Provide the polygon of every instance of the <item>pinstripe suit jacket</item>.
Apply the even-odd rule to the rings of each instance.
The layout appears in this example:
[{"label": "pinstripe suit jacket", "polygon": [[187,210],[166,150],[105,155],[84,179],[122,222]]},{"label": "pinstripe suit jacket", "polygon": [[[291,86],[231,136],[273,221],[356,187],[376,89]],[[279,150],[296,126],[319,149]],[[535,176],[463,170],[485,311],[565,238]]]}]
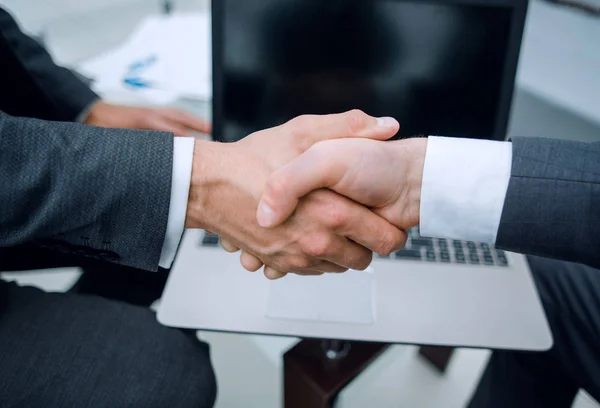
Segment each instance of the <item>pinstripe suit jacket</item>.
[{"label": "pinstripe suit jacket", "polygon": [[586,143],[537,138],[513,138],[513,160],[510,180],[501,218],[497,239],[497,246],[517,252],[577,262],[600,268],[600,143]]}]

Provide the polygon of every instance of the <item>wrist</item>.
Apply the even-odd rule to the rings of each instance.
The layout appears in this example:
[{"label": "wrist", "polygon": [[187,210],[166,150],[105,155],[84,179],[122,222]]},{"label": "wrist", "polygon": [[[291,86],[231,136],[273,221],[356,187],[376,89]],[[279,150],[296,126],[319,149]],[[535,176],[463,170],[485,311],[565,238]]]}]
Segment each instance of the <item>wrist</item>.
[{"label": "wrist", "polygon": [[227,145],[214,142],[199,140],[195,140],[190,187],[187,206],[185,224],[185,228],[197,228],[211,230],[211,208],[214,208],[216,197],[215,191],[227,182],[225,181],[226,170],[222,168],[223,156],[226,152]]},{"label": "wrist", "polygon": [[110,105],[105,102],[101,100],[97,100],[88,108],[87,115],[82,119],[82,123],[94,126],[107,127],[106,118],[110,116]]},{"label": "wrist", "polygon": [[406,139],[399,142],[403,151],[403,156],[407,162],[406,184],[402,202],[402,210],[404,213],[401,219],[409,220],[406,228],[417,226],[420,222],[420,213],[423,172],[428,139],[421,137]]}]

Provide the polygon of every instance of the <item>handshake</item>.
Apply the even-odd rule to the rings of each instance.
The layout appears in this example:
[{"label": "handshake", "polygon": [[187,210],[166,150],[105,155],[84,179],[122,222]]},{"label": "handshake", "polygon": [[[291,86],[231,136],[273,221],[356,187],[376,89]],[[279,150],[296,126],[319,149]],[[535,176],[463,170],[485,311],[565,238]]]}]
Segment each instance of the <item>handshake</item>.
[{"label": "handshake", "polygon": [[237,142],[225,144],[196,140],[186,220],[186,228],[201,228],[221,236],[224,249],[231,252],[242,250],[241,262],[246,270],[255,271],[265,265],[264,275],[273,280],[291,272],[307,275],[367,268],[371,261],[373,253],[388,254],[403,247],[407,238],[406,230],[419,224],[421,186],[427,139],[421,138],[385,142],[399,131],[399,123],[391,118],[375,118],[355,110],[340,114],[300,116],[280,126],[257,132]]}]

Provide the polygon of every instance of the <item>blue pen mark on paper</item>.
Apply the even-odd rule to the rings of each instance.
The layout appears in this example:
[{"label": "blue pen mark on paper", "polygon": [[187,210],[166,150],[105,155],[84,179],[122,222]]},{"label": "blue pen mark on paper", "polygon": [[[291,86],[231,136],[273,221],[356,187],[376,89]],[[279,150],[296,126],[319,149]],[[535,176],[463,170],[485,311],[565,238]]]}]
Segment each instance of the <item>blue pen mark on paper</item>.
[{"label": "blue pen mark on paper", "polygon": [[157,59],[156,55],[152,55],[147,58],[134,62],[130,65],[128,70],[123,81],[125,85],[130,87],[137,88],[148,88],[152,87],[152,83],[143,79],[141,75],[142,75],[144,71],[156,63]]},{"label": "blue pen mark on paper", "polygon": [[125,78],[123,83],[131,87],[138,88],[148,88],[152,87],[152,83],[148,81],[144,81],[143,79],[134,77],[130,77],[132,78]]},{"label": "blue pen mark on paper", "polygon": [[154,55],[152,55],[147,58],[133,63],[129,66],[129,73],[136,73],[140,71],[153,65],[157,61],[157,57]]}]

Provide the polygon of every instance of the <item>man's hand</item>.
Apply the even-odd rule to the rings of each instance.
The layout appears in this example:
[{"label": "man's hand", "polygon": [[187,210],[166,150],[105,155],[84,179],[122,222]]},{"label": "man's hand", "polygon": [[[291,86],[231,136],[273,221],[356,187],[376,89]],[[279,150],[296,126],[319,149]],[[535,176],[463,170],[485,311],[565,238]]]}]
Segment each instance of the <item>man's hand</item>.
[{"label": "man's hand", "polygon": [[111,128],[124,128],[150,130],[164,131],[173,133],[177,136],[188,136],[193,132],[197,132],[207,134],[211,133],[211,123],[186,112],[177,109],[165,108],[131,107],[127,106],[113,105],[100,101],[93,105],[84,123],[88,125]]},{"label": "man's hand", "polygon": [[418,225],[419,221],[421,187],[427,139],[418,138],[386,143],[372,140],[362,139],[328,140],[314,145],[306,153],[274,172],[269,178],[257,212],[258,225],[268,228],[279,225],[293,212],[300,198],[316,189],[327,188],[371,208],[399,228],[407,229]]},{"label": "man's hand", "polygon": [[[257,211],[258,224],[266,228],[274,228],[291,215],[302,197],[314,190],[327,188],[347,197],[370,208],[397,227],[404,230],[419,224],[421,185],[427,139],[420,138],[399,141],[387,142],[363,139],[345,139],[324,141],[314,145],[302,155],[277,170],[270,176]],[[258,259],[246,251],[242,256],[246,263],[261,266]],[[229,242],[225,242],[226,249],[234,250],[235,246]],[[275,276],[284,276],[284,271],[270,271]]]},{"label": "man's hand", "polygon": [[322,116],[302,116],[280,126],[253,134],[236,143],[224,144],[196,141],[186,224],[187,228],[202,228],[221,235],[231,246],[239,247],[256,256],[256,263],[241,262],[248,270],[256,270],[264,263],[272,268],[265,268],[266,277],[276,277],[274,271],[311,273],[320,272],[340,272],[348,268],[363,269],[369,265],[373,251],[386,254],[404,245],[406,234],[366,208],[348,199],[326,190],[310,193],[300,201],[294,215],[277,227],[261,228],[255,219],[258,201],[272,172],[302,154],[314,144],[324,140],[339,138],[370,138],[382,140],[388,139],[396,133],[399,125],[394,119],[375,119],[357,110],[342,114]]}]

